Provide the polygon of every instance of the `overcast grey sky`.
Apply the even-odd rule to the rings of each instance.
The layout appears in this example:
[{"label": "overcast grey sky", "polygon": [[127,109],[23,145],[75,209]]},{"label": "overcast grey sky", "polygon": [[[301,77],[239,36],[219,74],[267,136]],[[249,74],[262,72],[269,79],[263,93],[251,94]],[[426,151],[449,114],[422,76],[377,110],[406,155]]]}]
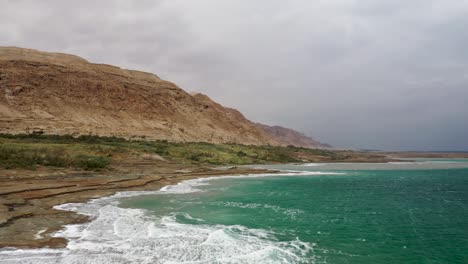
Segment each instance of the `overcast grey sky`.
[{"label": "overcast grey sky", "polygon": [[76,54],[94,62],[99,62],[152,72],[190,92],[195,91],[204,93],[226,106],[238,108],[251,120],[294,128],[325,142],[341,147],[399,150],[468,150],[468,0],[203,0],[117,1],[1,0],[0,13],[0,46],[16,46]]}]

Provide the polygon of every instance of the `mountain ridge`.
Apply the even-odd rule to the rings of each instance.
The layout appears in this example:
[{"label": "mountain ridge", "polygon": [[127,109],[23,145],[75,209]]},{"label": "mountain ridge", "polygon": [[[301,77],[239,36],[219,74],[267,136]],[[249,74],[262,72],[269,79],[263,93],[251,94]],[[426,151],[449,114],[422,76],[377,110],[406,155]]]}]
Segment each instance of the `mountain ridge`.
[{"label": "mountain ridge", "polygon": [[259,123],[254,124],[264,131],[269,135],[281,142],[283,146],[288,145],[299,146],[309,148],[316,148],[329,149],[334,148],[328,144],[322,143],[302,133],[289,128],[284,127],[276,125],[272,126],[267,125]]},{"label": "mountain ridge", "polygon": [[323,148],[324,144],[305,144],[306,140],[297,140],[289,142],[246,118],[237,110],[225,107],[215,102],[205,95],[188,93],[171,82],[160,79],[157,75],[140,71],[122,69],[111,65],[91,63],[80,57],[71,54],[45,52],[14,47],[0,47],[0,132],[13,134],[30,133],[113,136],[131,139],[166,140],[180,142],[234,143],[252,145],[293,145],[311,148]]}]

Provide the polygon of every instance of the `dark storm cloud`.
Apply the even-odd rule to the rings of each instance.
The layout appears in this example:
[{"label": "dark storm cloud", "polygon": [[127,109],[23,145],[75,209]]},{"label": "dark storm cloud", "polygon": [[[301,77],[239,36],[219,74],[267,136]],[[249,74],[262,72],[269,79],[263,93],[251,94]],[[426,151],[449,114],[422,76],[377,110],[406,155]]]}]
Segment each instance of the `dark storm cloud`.
[{"label": "dark storm cloud", "polygon": [[268,0],[246,1],[231,0],[101,1],[16,1],[3,1],[0,11],[0,45],[10,45],[77,54],[89,60],[153,72],[178,84],[187,91],[201,91],[227,106],[238,108],[251,119],[296,128],[336,146],[387,149],[468,149],[468,48],[468,0],[385,0],[334,0],[322,1],[296,0],[288,1]]}]

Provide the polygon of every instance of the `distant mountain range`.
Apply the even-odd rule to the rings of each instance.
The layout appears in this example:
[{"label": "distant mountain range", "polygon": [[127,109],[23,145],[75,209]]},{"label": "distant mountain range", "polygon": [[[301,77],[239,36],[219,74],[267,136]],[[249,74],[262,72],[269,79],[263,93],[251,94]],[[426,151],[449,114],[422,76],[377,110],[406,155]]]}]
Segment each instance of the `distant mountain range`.
[{"label": "distant mountain range", "polygon": [[291,129],[254,123],[247,119],[237,110],[224,107],[202,94],[189,94],[174,84],[161,79],[156,74],[123,69],[109,65],[91,63],[77,56],[60,53],[51,53],[13,47],[0,47],[0,132],[16,134],[23,133],[115,136],[131,139],[166,140],[180,142],[234,143],[259,145],[300,146],[310,148],[330,148],[330,145],[324,144]]}]

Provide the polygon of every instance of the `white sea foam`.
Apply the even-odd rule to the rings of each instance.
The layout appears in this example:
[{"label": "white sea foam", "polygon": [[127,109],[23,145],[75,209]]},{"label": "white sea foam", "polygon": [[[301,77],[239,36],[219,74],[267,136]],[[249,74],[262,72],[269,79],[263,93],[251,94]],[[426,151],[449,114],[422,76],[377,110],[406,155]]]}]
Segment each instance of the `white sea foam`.
[{"label": "white sea foam", "polygon": [[308,167],[314,167],[326,165],[327,164],[321,163],[304,163],[306,164],[301,164],[301,166]]},{"label": "white sea foam", "polygon": [[275,205],[253,203],[231,202],[212,202],[211,205],[219,205],[223,207],[241,208],[246,209],[262,209],[271,210],[275,212],[276,213],[281,214],[291,219],[296,219],[298,215],[299,215],[305,212],[304,211],[299,209],[285,208]]},{"label": "white sea foam", "polygon": [[43,229],[39,231],[35,234],[34,238],[35,236],[35,239],[41,239],[43,238],[42,234],[46,231],[47,231],[47,229]]},{"label": "white sea foam", "polygon": [[[204,225],[202,221],[197,225],[177,223],[176,218],[176,213],[160,217],[151,216],[146,210],[138,209],[120,208],[118,204],[120,198],[153,194],[176,193],[184,193],[200,191],[197,187],[208,184],[209,180],[220,177],[213,178],[188,180],[175,185],[163,187],[160,191],[130,192],[121,192],[109,197],[91,200],[87,203],[72,203],[55,206],[56,209],[72,211],[91,216],[94,220],[86,224],[69,225],[53,236],[67,238],[69,243],[66,249],[39,249],[35,250],[7,249],[0,250],[0,263],[17,264],[68,263],[72,264],[87,263],[217,263],[312,263],[312,244],[295,239],[291,241],[278,241],[275,237],[275,233],[266,230],[252,229],[238,225],[231,226],[219,225]],[[302,173],[295,172],[281,175],[319,175],[327,173],[308,172]],[[271,174],[253,175],[259,177],[273,176]],[[269,209],[282,210],[273,206]],[[246,175],[242,177],[252,177],[252,175]],[[192,217],[185,214],[186,219]],[[286,215],[288,210],[283,210]],[[229,178],[238,176],[226,176]],[[293,214],[301,212],[289,212]]]}]

